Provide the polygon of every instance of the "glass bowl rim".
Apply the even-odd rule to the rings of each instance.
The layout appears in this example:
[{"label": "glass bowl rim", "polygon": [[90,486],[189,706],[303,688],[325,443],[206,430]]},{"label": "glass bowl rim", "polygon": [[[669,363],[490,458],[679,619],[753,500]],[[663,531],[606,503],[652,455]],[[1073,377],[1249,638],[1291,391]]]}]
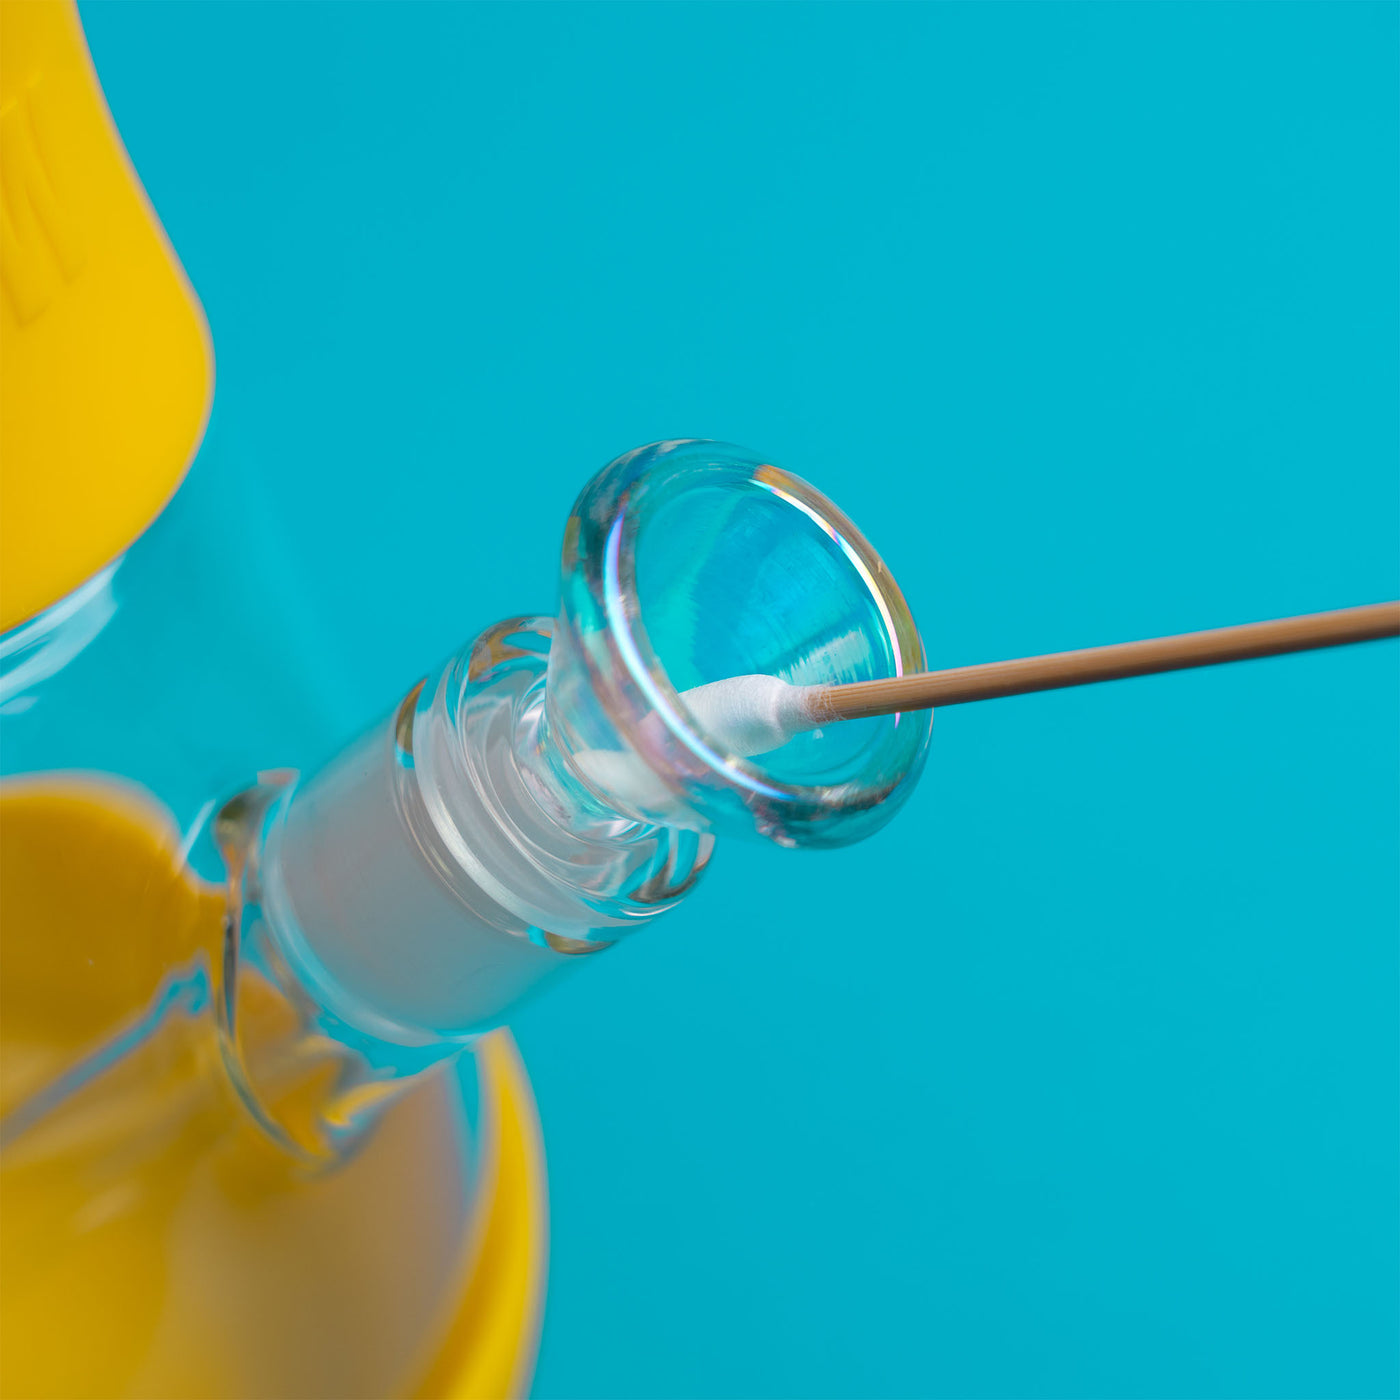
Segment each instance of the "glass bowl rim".
[{"label": "glass bowl rim", "polygon": [[[921,767],[931,722],[931,712],[911,712],[896,718],[861,762],[876,777],[829,784],[806,784],[776,779],[761,764],[716,749],[688,710],[646,634],[637,587],[637,549],[643,533],[662,505],[699,486],[757,487],[807,517],[833,541],[874,604],[897,675],[925,669],[923,645],[905,597],[884,562],[846,514],[815,487],[740,446],[712,439],[673,439],[642,446],[612,461],[583,489],[571,516],[564,552],[565,623],[570,622],[570,582],[583,583],[606,638],[607,665],[591,665],[596,695],[613,725],[664,778],[682,772],[687,802],[705,809],[731,805],[735,796],[754,814],[763,833],[777,838],[790,823],[827,825],[834,819],[885,804]],[[642,728],[652,714],[660,719],[665,738],[656,743],[654,720],[649,743]]]}]

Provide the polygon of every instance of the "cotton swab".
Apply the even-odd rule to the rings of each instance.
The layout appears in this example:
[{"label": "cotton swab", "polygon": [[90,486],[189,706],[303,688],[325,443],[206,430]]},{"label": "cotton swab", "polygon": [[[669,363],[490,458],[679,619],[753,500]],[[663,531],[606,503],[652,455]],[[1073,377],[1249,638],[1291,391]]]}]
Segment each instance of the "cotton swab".
[{"label": "cotton swab", "polygon": [[734,756],[748,756],[776,749],[798,734],[832,722],[937,707],[1400,636],[1400,601],[1396,601],[1153,639],[842,685],[793,686],[773,675],[738,676],[688,690],[681,698],[704,732]]}]

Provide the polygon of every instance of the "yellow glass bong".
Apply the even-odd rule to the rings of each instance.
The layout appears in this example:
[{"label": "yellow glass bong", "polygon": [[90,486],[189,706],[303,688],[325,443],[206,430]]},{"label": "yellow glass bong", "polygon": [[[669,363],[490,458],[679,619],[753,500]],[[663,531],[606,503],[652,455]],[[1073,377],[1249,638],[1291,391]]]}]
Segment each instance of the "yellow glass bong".
[{"label": "yellow glass bong", "polygon": [[199,707],[227,694],[256,644],[188,646],[158,619],[179,607],[202,628],[205,596],[228,604],[228,538],[207,539],[211,521],[181,513],[201,473],[175,495],[205,428],[213,382],[204,317],[120,147],[71,4],[8,0],[0,9],[0,118],[3,122],[3,472],[0,478],[0,1393],[6,1396],[496,1396],[527,1390],[538,1333],[545,1251],[544,1163],[527,1079],[502,1020],[522,997],[676,903],[704,869],[716,831],[748,831],[788,845],[844,844],[888,821],[923,762],[928,715],[878,717],[807,732],[760,760],[712,729],[696,688],[755,671],[800,682],[869,680],[922,668],[921,644],[901,595],[876,555],[835,507],[806,485],[741,450],[697,441],[655,444],[612,462],[581,495],[565,531],[561,614],[499,623],[409,692],[394,713],[304,783],[285,770],[230,784],[228,771],[257,772],[258,685],[245,686],[247,714],[210,749]]},{"label": "yellow glass bong", "polygon": [[559,616],[507,618],[409,691],[391,714],[306,780],[257,766],[286,752],[288,728],[272,721],[292,683],[259,649],[269,644],[223,508],[190,509],[208,465],[180,487],[210,409],[212,357],[201,311],[133,175],[111,123],[71,3],[7,0],[0,8],[3,233],[0,512],[0,1394],[8,1396],[498,1396],[525,1392],[538,1334],[545,1247],[543,1163],[529,1085],[502,1021],[521,999],[683,899],[724,831],[810,847],[858,840],[891,818],[919,774],[930,727],[927,706],[1397,634],[1400,604],[928,675],[909,610],[883,563],[840,511],[812,488],[741,449],[693,440],[653,444],[611,462],[583,491],[566,525]]}]

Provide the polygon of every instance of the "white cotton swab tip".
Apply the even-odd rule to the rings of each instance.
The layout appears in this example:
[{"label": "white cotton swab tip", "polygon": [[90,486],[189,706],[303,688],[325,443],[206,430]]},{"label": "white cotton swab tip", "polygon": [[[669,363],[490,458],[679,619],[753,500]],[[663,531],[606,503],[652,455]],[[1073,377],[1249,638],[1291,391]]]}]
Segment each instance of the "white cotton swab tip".
[{"label": "white cotton swab tip", "polygon": [[780,748],[796,735],[816,729],[820,721],[813,717],[811,698],[825,687],[792,685],[778,677],[765,674],[751,674],[728,678],[683,691],[680,698],[703,732],[718,748],[735,757],[750,757]]},{"label": "white cotton swab tip", "polygon": [[[779,749],[795,736],[816,729],[821,722],[812,713],[811,699],[825,687],[792,685],[777,677],[761,673],[727,678],[681,692],[679,699],[707,743],[726,757],[746,758]],[[664,782],[632,753],[621,751],[582,750],[574,761],[594,789],[642,811],[658,811],[672,799]]]}]

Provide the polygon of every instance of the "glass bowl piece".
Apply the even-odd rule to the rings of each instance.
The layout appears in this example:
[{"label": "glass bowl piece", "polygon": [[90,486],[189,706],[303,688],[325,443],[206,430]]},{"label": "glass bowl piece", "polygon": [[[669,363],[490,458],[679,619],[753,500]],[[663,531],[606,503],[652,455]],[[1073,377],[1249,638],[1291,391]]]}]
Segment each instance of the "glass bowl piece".
[{"label": "glass bowl piece", "polygon": [[717,723],[715,706],[686,693],[740,677],[771,676],[791,686],[817,686],[887,677],[924,669],[924,651],[904,597],[880,558],[844,513],[814,488],[740,447],[701,439],[655,443],[616,458],[585,487],[568,522],[562,560],[562,609],[554,640],[547,693],[550,726],[577,776],[603,799],[649,822],[756,833],[787,846],[833,846],[862,839],[886,823],[902,803],[922,767],[932,719],[926,712],[831,724],[798,733],[766,752],[742,752],[733,723]]}]

